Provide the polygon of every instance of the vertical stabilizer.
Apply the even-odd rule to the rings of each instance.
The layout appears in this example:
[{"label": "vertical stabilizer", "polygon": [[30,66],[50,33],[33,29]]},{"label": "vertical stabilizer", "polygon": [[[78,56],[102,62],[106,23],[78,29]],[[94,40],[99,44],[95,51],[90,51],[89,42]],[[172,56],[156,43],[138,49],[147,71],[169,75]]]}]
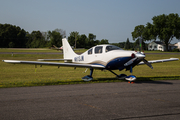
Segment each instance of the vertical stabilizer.
[{"label": "vertical stabilizer", "polygon": [[76,56],[78,55],[73,51],[73,50],[69,44],[66,38],[64,38],[62,39],[63,49],[64,59],[72,59]]}]

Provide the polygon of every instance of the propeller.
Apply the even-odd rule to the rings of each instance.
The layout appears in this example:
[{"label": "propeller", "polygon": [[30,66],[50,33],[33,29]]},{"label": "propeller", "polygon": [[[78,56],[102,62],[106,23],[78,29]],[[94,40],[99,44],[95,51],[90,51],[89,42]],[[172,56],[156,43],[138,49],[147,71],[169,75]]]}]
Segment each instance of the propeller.
[{"label": "propeller", "polygon": [[136,56],[135,58],[134,58],[130,60],[126,63],[125,62],[124,66],[128,66],[132,64],[137,58]]},{"label": "propeller", "polygon": [[[139,40],[139,45],[140,43],[139,49],[140,54],[142,50],[142,45],[143,37],[141,36]],[[143,57],[142,61],[148,66],[152,69],[153,69],[152,65],[145,59]]]},{"label": "propeller", "polygon": [[140,59],[148,66],[152,69],[153,69],[152,65],[145,59],[145,55],[141,53],[137,52],[139,53],[134,54],[133,52],[131,56],[132,58],[132,59],[125,63],[124,66],[128,66],[134,63],[135,60]]},{"label": "propeller", "polygon": [[153,69],[152,65],[145,59],[145,54],[141,52],[142,48],[142,44],[143,38],[141,37],[143,36],[139,37],[139,45],[140,43],[139,48],[139,52],[135,53],[137,54],[132,53],[131,58],[132,56],[132,59],[125,63],[124,66],[128,66],[134,63],[134,61],[138,59],[139,58],[140,59],[148,66],[152,69]]},{"label": "propeller", "polygon": [[143,57],[143,62],[152,69],[153,69],[152,65],[145,59]]}]

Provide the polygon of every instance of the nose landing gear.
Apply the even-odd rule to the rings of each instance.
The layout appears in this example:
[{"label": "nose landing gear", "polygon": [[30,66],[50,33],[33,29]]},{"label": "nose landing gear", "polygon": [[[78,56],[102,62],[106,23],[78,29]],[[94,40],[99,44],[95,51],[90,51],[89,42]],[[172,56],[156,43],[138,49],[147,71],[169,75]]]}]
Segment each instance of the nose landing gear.
[{"label": "nose landing gear", "polygon": [[135,79],[136,81],[136,76],[132,75],[128,76],[125,78],[128,82],[129,83],[134,83]]},{"label": "nose landing gear", "polygon": [[131,75],[130,75],[125,78],[128,82],[129,83],[134,83],[135,79],[136,81],[136,76],[132,75],[132,67],[131,65],[130,70]]}]

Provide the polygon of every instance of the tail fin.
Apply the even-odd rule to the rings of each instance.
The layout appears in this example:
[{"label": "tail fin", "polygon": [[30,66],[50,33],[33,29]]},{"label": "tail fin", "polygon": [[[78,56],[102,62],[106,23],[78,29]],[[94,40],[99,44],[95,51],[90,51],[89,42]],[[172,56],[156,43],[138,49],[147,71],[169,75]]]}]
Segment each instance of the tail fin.
[{"label": "tail fin", "polygon": [[62,39],[63,49],[64,59],[72,59],[76,56],[78,55],[73,51],[73,50],[69,44],[66,38],[64,38]]}]

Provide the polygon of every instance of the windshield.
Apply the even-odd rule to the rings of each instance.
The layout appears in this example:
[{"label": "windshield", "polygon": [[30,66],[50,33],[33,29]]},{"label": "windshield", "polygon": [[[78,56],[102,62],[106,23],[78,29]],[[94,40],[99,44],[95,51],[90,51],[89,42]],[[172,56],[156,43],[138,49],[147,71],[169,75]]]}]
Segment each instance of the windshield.
[{"label": "windshield", "polygon": [[119,47],[112,45],[108,46],[106,46],[106,52],[113,50],[124,50]]}]

